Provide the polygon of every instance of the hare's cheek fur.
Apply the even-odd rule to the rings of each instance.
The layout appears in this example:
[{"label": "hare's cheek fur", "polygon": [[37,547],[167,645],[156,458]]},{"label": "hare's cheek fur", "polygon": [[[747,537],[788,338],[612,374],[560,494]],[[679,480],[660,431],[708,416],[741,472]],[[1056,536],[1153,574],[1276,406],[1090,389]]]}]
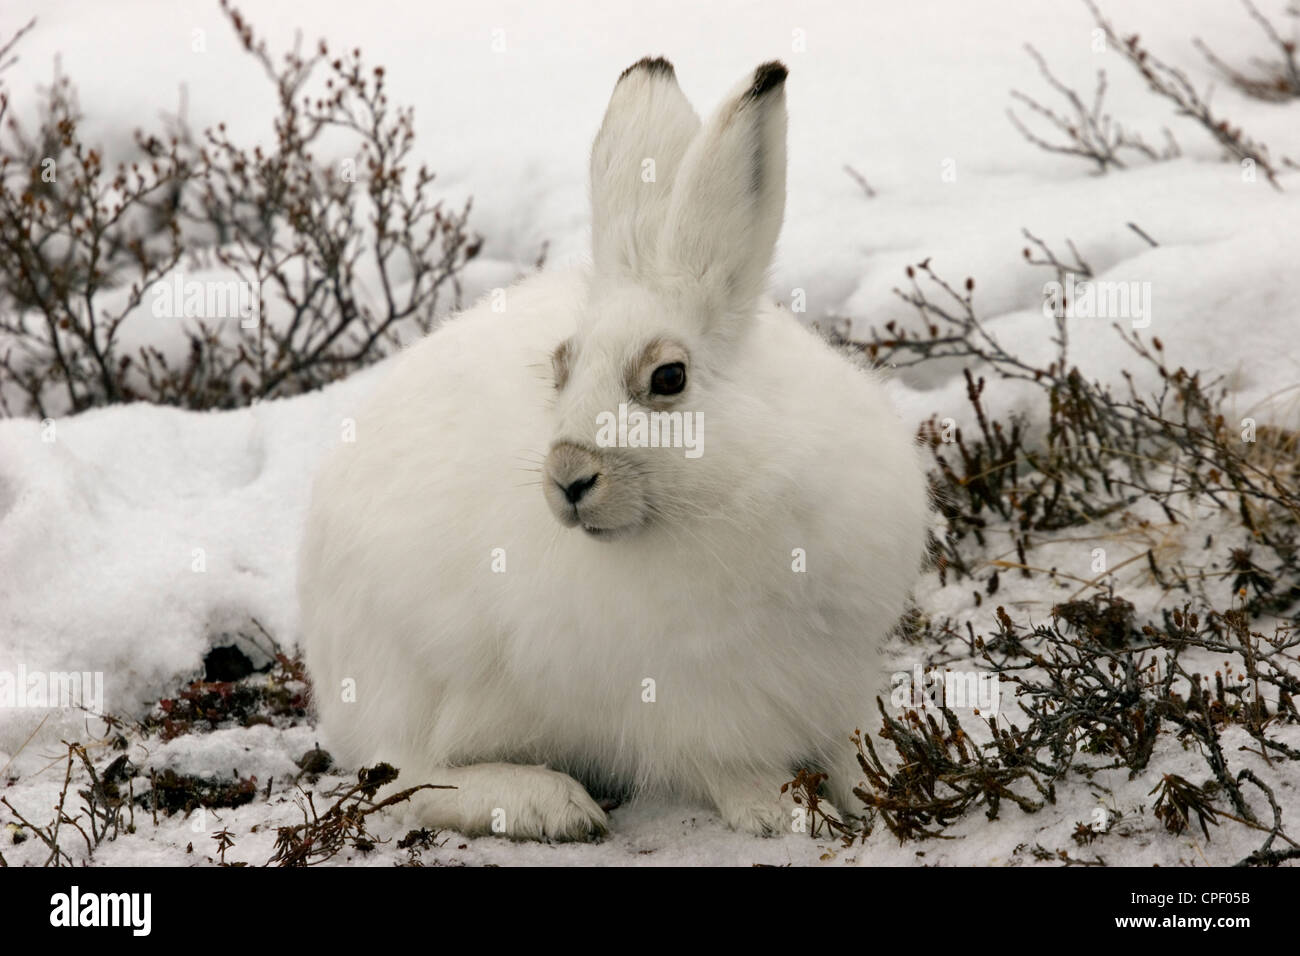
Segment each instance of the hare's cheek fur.
[{"label": "hare's cheek fur", "polygon": [[[795,809],[779,791],[799,765],[826,770],[832,800],[850,808],[858,771],[850,738],[884,684],[877,655],[920,571],[929,511],[919,451],[875,381],[760,296],[784,209],[784,68],[770,63],[749,74],[703,127],[663,60],[646,60],[620,77],[592,154],[593,268],[538,275],[511,289],[504,314],[483,305],[450,320],[392,364],[357,417],[356,440],[335,450],[318,475],[305,525],[299,583],[305,656],[314,681],[323,745],[355,767],[386,760],[401,769],[400,786],[443,783],[456,789],[420,792],[412,801],[428,825],[530,838],[586,839],[603,833],[609,822],[586,788],[664,792],[710,804],[726,824],[758,835],[789,832]],[[591,415],[628,395],[623,363],[651,338],[667,334],[687,346],[693,377],[685,409],[704,412],[704,454],[688,460],[679,448],[605,447],[592,439]],[[598,334],[574,318],[590,313],[596,288],[603,303],[663,301],[653,327],[642,309],[603,306]],[[549,357],[570,339],[569,378],[558,392]],[[653,183],[640,177],[644,157],[657,159]]]}]

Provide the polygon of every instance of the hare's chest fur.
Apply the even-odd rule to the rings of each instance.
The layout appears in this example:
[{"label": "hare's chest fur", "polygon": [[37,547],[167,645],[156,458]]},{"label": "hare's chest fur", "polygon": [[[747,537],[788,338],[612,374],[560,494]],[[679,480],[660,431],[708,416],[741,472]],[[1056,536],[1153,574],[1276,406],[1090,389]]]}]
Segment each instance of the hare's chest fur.
[{"label": "hare's chest fur", "polygon": [[844,722],[844,709],[866,701],[873,648],[868,634],[850,629],[836,612],[818,623],[813,609],[795,610],[785,594],[775,598],[738,590],[736,597],[748,603],[743,613],[713,613],[692,595],[687,581],[677,595],[660,588],[613,595],[609,606],[591,607],[590,596],[555,587],[556,605],[545,613],[516,617],[513,628],[485,641],[484,679],[475,686],[455,687],[444,673],[438,683],[463,702],[442,702],[464,718],[447,733],[457,743],[451,760],[481,759],[484,753],[510,760],[544,762],[639,787],[674,789],[688,784],[702,760],[730,759],[785,766],[817,755],[821,743],[830,744],[828,728]]}]

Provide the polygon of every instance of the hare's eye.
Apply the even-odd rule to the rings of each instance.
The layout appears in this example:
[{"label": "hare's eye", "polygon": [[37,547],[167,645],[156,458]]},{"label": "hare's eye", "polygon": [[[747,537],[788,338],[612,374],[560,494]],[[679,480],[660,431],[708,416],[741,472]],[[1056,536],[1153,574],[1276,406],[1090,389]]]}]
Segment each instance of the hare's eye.
[{"label": "hare's eye", "polygon": [[679,393],[684,389],[686,382],[686,372],[684,364],[680,362],[675,362],[660,366],[653,371],[651,378],[650,385],[652,393],[658,395],[674,395]]}]

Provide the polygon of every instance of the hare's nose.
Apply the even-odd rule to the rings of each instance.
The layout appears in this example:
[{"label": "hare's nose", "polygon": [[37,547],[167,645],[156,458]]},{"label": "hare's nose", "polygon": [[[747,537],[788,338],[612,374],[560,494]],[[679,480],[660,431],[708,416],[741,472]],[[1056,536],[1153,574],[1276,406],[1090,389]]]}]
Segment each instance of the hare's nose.
[{"label": "hare's nose", "polygon": [[606,495],[609,478],[601,475],[608,472],[599,453],[588,447],[562,440],[551,447],[543,468],[545,478],[544,487],[545,498],[555,517],[567,528],[578,523],[578,508],[590,509],[596,507]]},{"label": "hare's nose", "polygon": [[574,481],[566,486],[560,486],[567,500],[571,504],[576,505],[582,498],[595,484],[600,474],[597,473]]}]

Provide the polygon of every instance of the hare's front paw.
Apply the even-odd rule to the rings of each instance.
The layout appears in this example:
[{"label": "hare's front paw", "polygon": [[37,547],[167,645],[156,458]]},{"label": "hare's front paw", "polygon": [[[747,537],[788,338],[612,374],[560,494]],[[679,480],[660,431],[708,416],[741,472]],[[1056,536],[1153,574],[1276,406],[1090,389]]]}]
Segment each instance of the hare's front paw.
[{"label": "hare's front paw", "polygon": [[[765,837],[778,836],[789,833],[804,833],[810,831],[812,822],[801,805],[795,804],[789,791],[783,794],[780,789],[783,782],[773,777],[766,781],[732,780],[729,785],[714,787],[714,800],[723,822],[734,829]],[[840,820],[845,819],[831,803],[823,799],[819,803],[819,812]]]},{"label": "hare's front paw", "polygon": [[717,779],[711,788],[714,803],[723,821],[731,828],[761,836],[777,836],[796,830],[795,806],[789,795],[780,793],[783,780],[774,775],[761,778],[724,774]]},{"label": "hare's front paw", "polygon": [[739,797],[733,800],[721,800],[718,804],[718,810],[724,822],[731,828],[756,835],[767,837],[780,835],[792,831],[794,818],[780,802],[773,798],[763,799],[748,799]]},{"label": "hare's front paw", "polygon": [[550,770],[543,766],[495,764],[464,791],[461,813],[465,832],[503,835],[514,839],[589,840],[605,835],[609,826],[606,814],[592,799],[582,785],[568,775]]}]

